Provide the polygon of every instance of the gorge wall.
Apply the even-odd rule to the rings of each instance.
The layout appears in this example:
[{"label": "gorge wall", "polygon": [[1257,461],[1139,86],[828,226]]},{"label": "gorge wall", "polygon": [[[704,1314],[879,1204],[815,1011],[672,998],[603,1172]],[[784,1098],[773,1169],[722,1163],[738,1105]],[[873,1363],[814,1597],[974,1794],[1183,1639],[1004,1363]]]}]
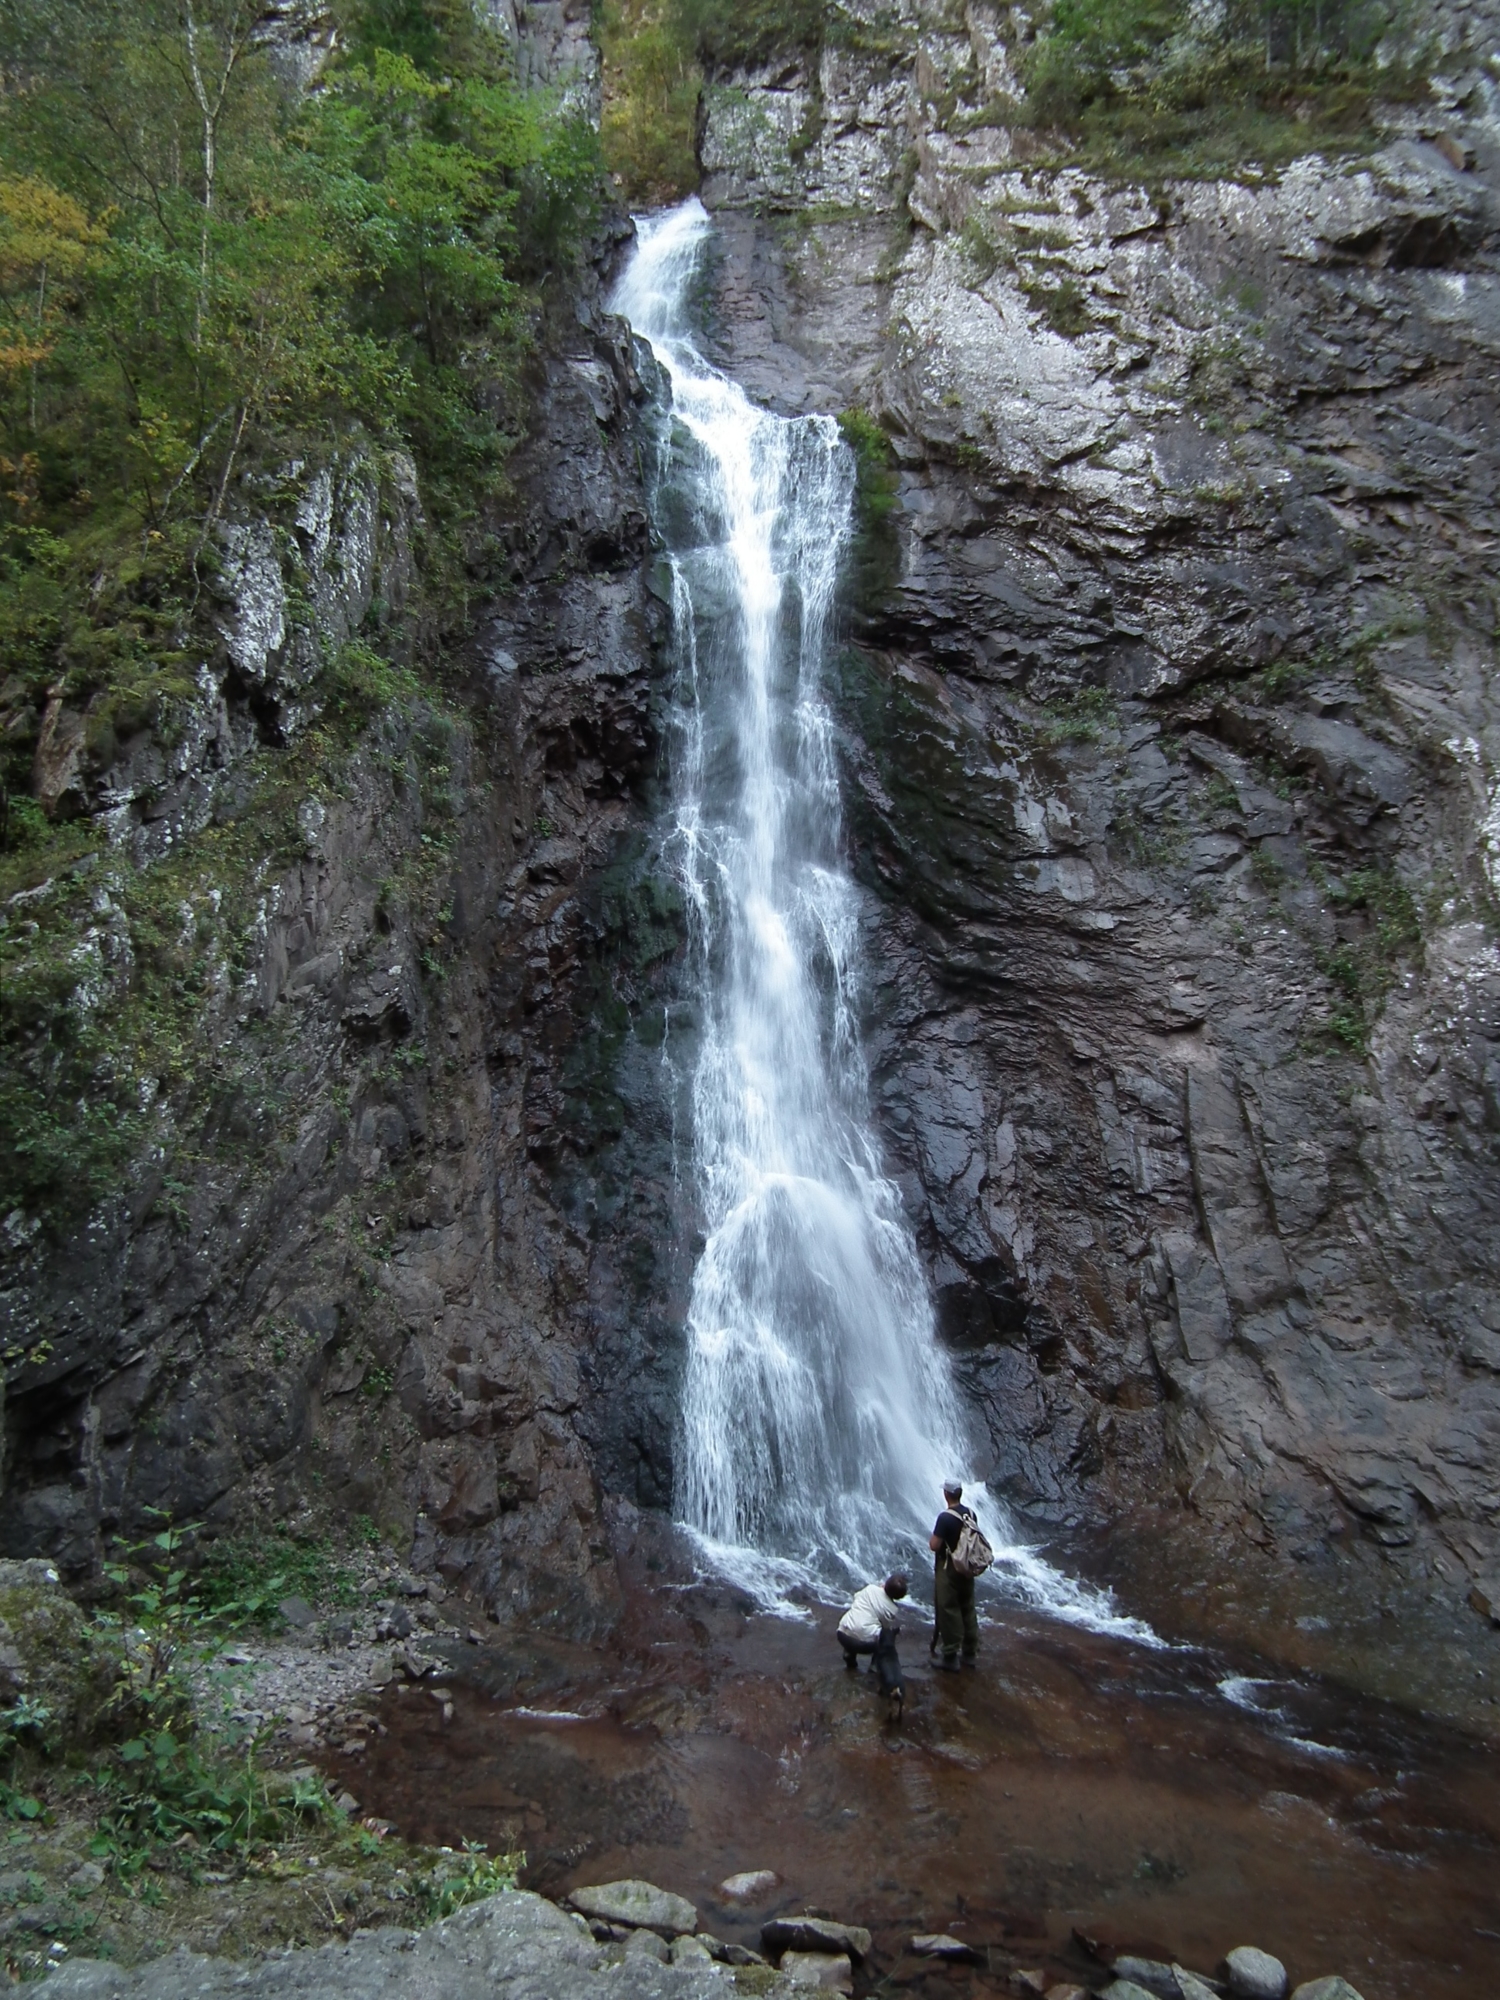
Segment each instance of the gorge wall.
[{"label": "gorge wall", "polygon": [[[1188,1584],[1231,1551],[1297,1577],[1306,1595],[1421,1602],[1476,1649],[1500,1551],[1500,819],[1494,650],[1499,276],[1489,75],[1471,56],[1375,157],[1144,189],[1025,164],[1007,127],[973,116],[1010,87],[1010,11],[978,5],[847,21],[819,56],[711,82],[700,135],[705,199],[720,224],[708,305],[722,363],[776,409],[849,411],[866,499],[839,686],[852,855],[868,889],[869,1039],[883,1133],[928,1262],[943,1331],[990,1438],[981,1471],[1024,1518],[1057,1533],[1165,1516]],[[51,896],[88,896],[69,1004],[107,1011],[137,976],[118,884],[193,855],[229,857],[169,899],[179,943],[215,968],[182,1079],[141,1079],[152,1132],[125,1185],[63,1233],[19,1209],[5,1219],[6,1551],[50,1554],[80,1578],[154,1506],[217,1523],[369,1517],[496,1611],[600,1630],[615,1604],[607,1499],[658,1507],[670,1497],[674,1388],[695,1221],[676,1136],[692,1019],[672,1006],[681,939],[676,890],[653,856],[663,763],[662,609],[641,499],[642,359],[599,304],[613,241],[572,312],[549,324],[501,538],[512,576],[438,689],[371,719],[315,783],[297,758],[322,706],[325,643],[377,623],[398,643],[422,500],[405,466],[370,455],[291,469],[278,496],[240,495],[219,634],[195,720],[176,740],[99,741],[59,703],[6,724],[34,732],[38,796],[108,825],[106,854],[10,900],[12,934]],[[538,7],[516,25],[540,73],[593,88],[584,15]],[[1453,18],[1482,50],[1496,23]]]},{"label": "gorge wall", "polygon": [[[1496,1230],[1500,972],[1495,943],[1495,160],[1489,75],[1471,51],[1372,158],[1299,161],[1280,174],[1132,187],[1024,164],[1025,138],[983,114],[1013,82],[1016,15],[976,5],[851,28],[817,61],[728,78],[708,95],[702,157],[726,248],[715,294],[725,364],[778,408],[856,408],[888,434],[842,688],[854,845],[870,889],[879,1098],[961,1373],[989,1417],[997,1487],[1041,1519],[1112,1515],[1175,1494],[1183,1543],[1223,1522],[1321,1594],[1351,1570],[1376,1599],[1395,1577],[1451,1614],[1496,1562],[1500,1333]],[[1461,25],[1481,52],[1495,40],[1489,21]]]}]

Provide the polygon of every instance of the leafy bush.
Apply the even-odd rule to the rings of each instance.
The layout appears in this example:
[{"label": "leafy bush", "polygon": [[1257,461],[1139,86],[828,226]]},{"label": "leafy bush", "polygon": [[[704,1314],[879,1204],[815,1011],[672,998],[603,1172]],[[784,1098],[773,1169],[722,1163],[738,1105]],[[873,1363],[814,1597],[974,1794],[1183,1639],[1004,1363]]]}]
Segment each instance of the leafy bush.
[{"label": "leafy bush", "polygon": [[[586,121],[514,81],[504,40],[464,6],[383,0],[352,10],[349,48],[309,99],[290,98],[277,82],[254,8],[212,0],[187,13],[160,0],[0,0],[0,38],[12,78],[0,138],[0,677],[104,701],[89,712],[96,731],[157,725],[190,695],[202,645],[193,628],[214,573],[216,533],[241,473],[327,445],[352,424],[415,456],[435,548],[461,566],[478,501],[496,489],[523,415],[518,371],[529,341],[536,284],[571,257],[592,213],[599,162]],[[10,729],[9,792],[27,790],[33,737]]]},{"label": "leafy bush", "polygon": [[527,1857],[519,1852],[490,1856],[481,1844],[466,1841],[461,1852],[445,1849],[420,1892],[430,1920],[445,1917],[492,1894],[516,1888]]},{"label": "leafy bush", "polygon": [[248,1744],[236,1754],[214,1754],[185,1731],[164,1729],[125,1741],[97,1779],[102,1798],[94,1853],[109,1856],[118,1872],[127,1879],[145,1865],[156,1850],[173,1845],[189,1845],[205,1856],[246,1856],[261,1846],[274,1846],[319,1819],[338,1817],[322,1780],[314,1776],[292,1777],[263,1768]]}]

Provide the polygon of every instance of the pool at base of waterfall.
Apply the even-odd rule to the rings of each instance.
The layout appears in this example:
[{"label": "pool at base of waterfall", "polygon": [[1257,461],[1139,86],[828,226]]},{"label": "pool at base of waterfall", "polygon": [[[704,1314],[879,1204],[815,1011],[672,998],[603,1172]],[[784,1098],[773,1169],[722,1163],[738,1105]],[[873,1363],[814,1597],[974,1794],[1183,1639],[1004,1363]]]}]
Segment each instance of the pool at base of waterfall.
[{"label": "pool at base of waterfall", "polygon": [[[871,1674],[846,1672],[834,1634],[837,1610],[812,1605],[796,1620],[762,1613],[736,1588],[697,1573],[691,1550],[663,1521],[640,1515],[621,1560],[626,1610],[615,1636],[596,1650],[519,1633],[456,1653],[441,1672],[452,1715],[415,1683],[383,1696],[385,1735],[330,1771],[405,1836],[526,1850],[527,1884],[548,1893],[623,1877],[645,1878],[690,1898],[717,1936],[753,1945],[767,1916],[810,1907],[871,1928],[877,1945],[856,1989],[981,1996],[1011,1994],[1018,1969],[1096,1989],[1108,1983],[1095,1947],[1214,1969],[1229,1949],[1250,1942],[1281,1956],[1297,1981],[1340,1972],[1366,2000],[1453,2000],[1500,1987],[1500,1755],[1493,1744],[1243,1652],[1151,1649],[996,1603],[986,1613],[979,1666],[950,1676],[933,1669],[926,1610],[911,1607],[900,1644],[908,1691],[903,1718],[893,1721]],[[905,1942],[919,1932],[948,1932],[977,1947],[979,1964],[954,1966],[911,1960]],[[779,1879],[764,1908],[738,1909],[716,1893],[726,1876],[763,1868]]]}]

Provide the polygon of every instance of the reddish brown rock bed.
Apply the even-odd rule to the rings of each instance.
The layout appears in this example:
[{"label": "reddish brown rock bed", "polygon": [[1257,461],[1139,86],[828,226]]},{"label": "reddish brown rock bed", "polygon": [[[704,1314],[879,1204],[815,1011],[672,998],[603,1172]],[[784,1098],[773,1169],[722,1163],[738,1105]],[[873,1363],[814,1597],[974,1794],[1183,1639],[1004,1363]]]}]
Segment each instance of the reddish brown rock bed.
[{"label": "reddish brown rock bed", "polygon": [[[1230,1949],[1253,1941],[1284,1960],[1294,1984],[1341,1974],[1368,2000],[1447,2000],[1488,1990],[1500,1973],[1500,1758],[1493,1746],[1311,1679],[1279,1679],[1199,1650],[1151,1651],[1013,1613],[988,1626],[980,1670],[952,1680],[929,1672],[924,1632],[905,1635],[906,1721],[891,1727],[870,1683],[839,1666],[829,1612],[798,1621],[752,1614],[727,1588],[657,1588],[637,1595],[619,1641],[597,1650],[541,1639],[458,1649],[441,1674],[447,1705],[402,1681],[385,1692],[379,1735],[357,1761],[331,1758],[331,1771],[409,1837],[525,1848],[528,1885],[550,1895],[617,1878],[643,1878],[691,1900],[715,1936],[754,1948],[768,1919],[811,1911],[870,1929],[874,1948],[856,1968],[856,1989],[982,1997],[1016,1990],[1021,1974],[1100,1991],[1120,1954],[1217,1971]],[[911,1939],[939,1933],[970,1947],[969,1958],[915,1955]],[[750,1898],[721,1891],[726,1879],[764,1869],[776,1877]]]}]

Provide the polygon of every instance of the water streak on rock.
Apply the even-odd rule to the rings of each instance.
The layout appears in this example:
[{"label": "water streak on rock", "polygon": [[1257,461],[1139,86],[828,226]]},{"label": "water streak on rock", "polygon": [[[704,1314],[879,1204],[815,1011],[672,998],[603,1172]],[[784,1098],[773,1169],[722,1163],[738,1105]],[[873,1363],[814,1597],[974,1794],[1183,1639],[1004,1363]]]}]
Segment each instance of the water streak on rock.
[{"label": "water streak on rock", "polygon": [[[873,1139],[858,1024],[860,899],[844,868],[832,720],[820,683],[853,501],[854,461],[832,417],[774,417],[704,358],[691,331],[690,295],[712,224],[695,200],[639,223],[639,243],[613,302],[653,349],[668,382],[654,495],[654,515],[671,564],[681,726],[675,763],[674,841],[690,912],[699,1048],[692,1090],[693,1140],[706,1238],[692,1281],[675,1506],[721,1564],[764,1596],[799,1581],[833,1588],[921,1558],[943,1478],[964,1473],[969,1446],[909,1226]],[[1084,1603],[1072,1587],[1017,1549],[1009,1572],[1075,1611]]]}]

